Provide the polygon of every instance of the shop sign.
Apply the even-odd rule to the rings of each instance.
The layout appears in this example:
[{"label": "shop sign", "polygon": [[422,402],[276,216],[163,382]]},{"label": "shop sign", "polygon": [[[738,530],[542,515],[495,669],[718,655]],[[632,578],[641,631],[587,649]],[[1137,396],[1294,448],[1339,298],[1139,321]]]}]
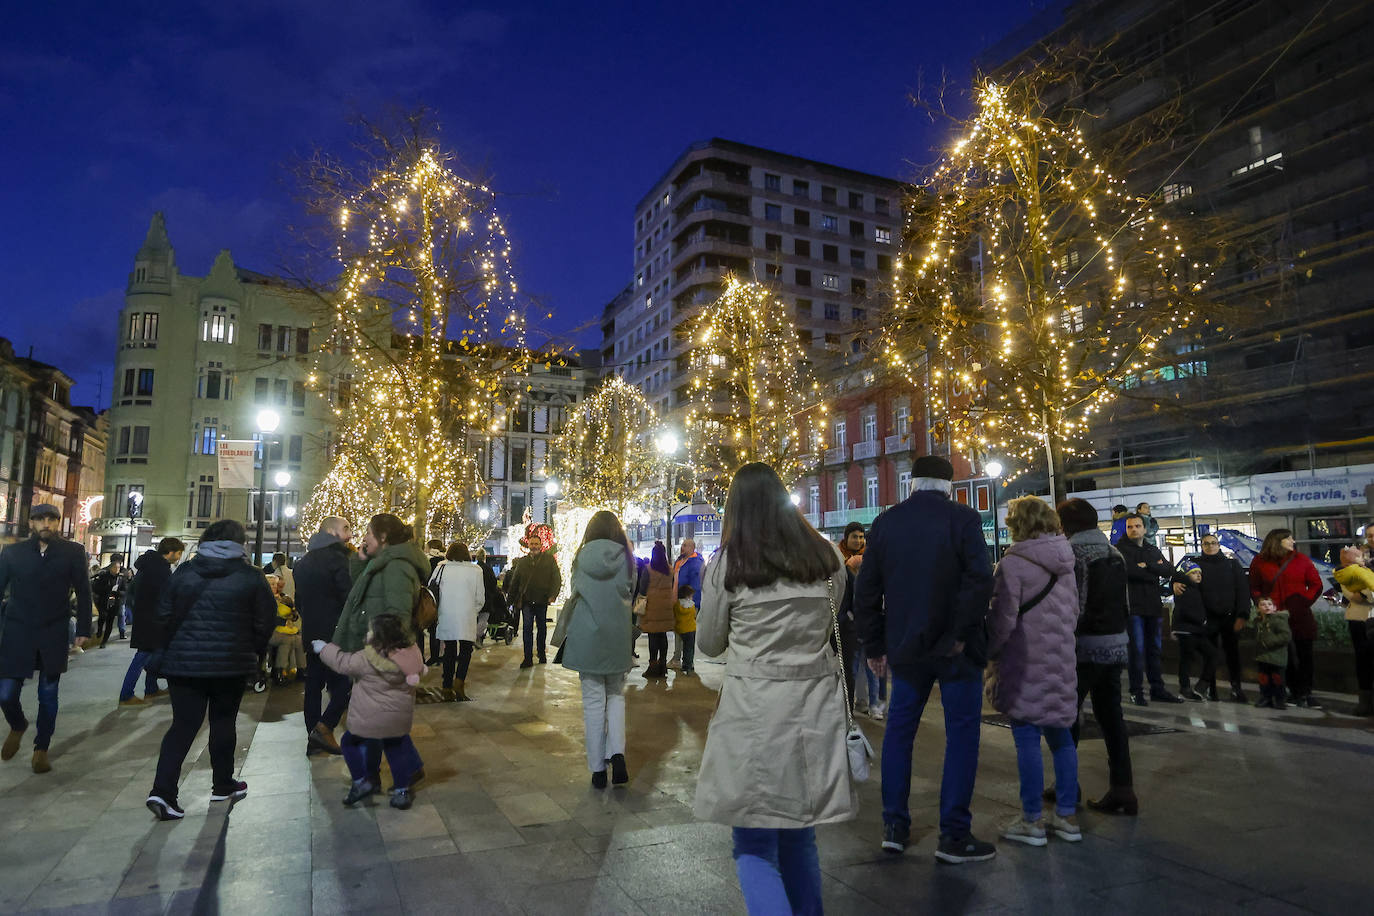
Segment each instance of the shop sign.
[{"label": "shop sign", "polygon": [[1315,476],[1309,472],[1288,472],[1253,476],[1250,482],[1253,511],[1260,512],[1267,510],[1289,511],[1310,508],[1339,507],[1364,504],[1366,497],[1366,488],[1374,484],[1374,468],[1356,470],[1319,469]]}]

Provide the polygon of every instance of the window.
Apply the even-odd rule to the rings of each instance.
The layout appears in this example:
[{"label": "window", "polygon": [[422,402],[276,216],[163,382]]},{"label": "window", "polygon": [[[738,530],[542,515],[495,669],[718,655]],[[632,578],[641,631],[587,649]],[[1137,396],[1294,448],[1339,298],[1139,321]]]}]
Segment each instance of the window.
[{"label": "window", "polygon": [[866,309],[862,308],[851,308],[851,319],[856,322],[860,322],[866,320]]},{"label": "window", "polygon": [[781,221],[781,205],[768,203],[764,205],[764,219],[771,221]]},{"label": "window", "polygon": [[302,460],[303,438],[301,435],[292,435],[288,439],[287,459],[289,463],[296,464],[300,464]]},{"label": "window", "polygon": [[195,450],[197,454],[204,455],[212,455],[216,454],[217,441],[217,427],[213,425],[207,425],[202,427],[198,442],[198,449]]},{"label": "window", "polygon": [[765,250],[772,252],[782,250],[782,238],[780,234],[768,233],[765,236]]},{"label": "window", "polygon": [[128,342],[136,342],[153,343],[157,341],[159,314],[153,312],[145,313],[131,312],[129,316],[127,338]]},{"label": "window", "polygon": [[891,244],[891,232],[889,228],[883,227],[875,227],[875,234],[874,236],[875,242],[882,244]]},{"label": "window", "polygon": [[821,199],[823,203],[834,204],[837,200],[837,188],[826,186],[822,186],[821,193]]},{"label": "window", "polygon": [[892,261],[890,256],[881,254],[877,254],[876,257],[876,266],[879,271],[888,272],[892,271]]},{"label": "window", "polygon": [[851,278],[850,283],[850,289],[851,295],[858,297],[862,297],[866,296],[866,280],[861,278]]},{"label": "window", "polygon": [[848,224],[849,230],[849,237],[854,238],[861,239],[865,237],[865,227],[863,221],[850,220]]},{"label": "window", "polygon": [[522,482],[528,480],[528,450],[525,444],[512,443],[511,450],[511,462],[510,477],[512,481]]},{"label": "window", "polygon": [[813,337],[813,332],[807,329],[799,328],[796,329],[798,345],[804,348],[810,348]]},{"label": "window", "polygon": [[136,395],[142,397],[151,397],[153,389],[154,370],[150,368],[138,369]]},{"label": "window", "polygon": [[128,398],[133,396],[137,370],[133,369],[126,369],[124,376],[124,380],[122,392],[122,396]]},{"label": "window", "polygon": [[144,342],[156,342],[158,338],[158,329],[159,317],[158,313],[144,313],[143,338]]},{"label": "window", "polygon": [[798,208],[794,208],[794,217],[793,221],[795,225],[803,227],[810,227],[810,211]]},{"label": "window", "polygon": [[273,327],[269,324],[259,324],[258,329],[258,351],[269,351],[271,348],[273,332]]},{"label": "window", "polygon": [[203,329],[202,340],[209,342],[232,343],[229,317],[223,314],[210,314],[203,322]]},{"label": "window", "polygon": [[877,476],[869,476],[865,478],[865,490],[866,506],[871,507],[877,507],[880,505],[879,500],[879,482]]},{"label": "window", "polygon": [[126,426],[119,429],[119,443],[117,451],[118,455],[129,455],[131,439],[131,428]]},{"label": "window", "polygon": [[280,378],[273,380],[273,401],[276,406],[285,407],[288,402],[288,380]]},{"label": "window", "polygon": [[822,246],[822,260],[831,263],[838,263],[838,248],[836,245],[826,244]]},{"label": "window", "polygon": [[795,269],[795,283],[799,286],[809,287],[812,285],[811,270]]},{"label": "window", "polygon": [[800,318],[805,318],[809,319],[812,315],[812,299],[800,298],[796,302],[796,315]]},{"label": "window", "polygon": [[850,209],[860,210],[863,209],[863,197],[862,193],[850,191],[848,194],[848,205]]},{"label": "window", "polygon": [[838,290],[840,287],[838,275],[826,273],[822,274],[822,287],[829,290]]},{"label": "window", "polygon": [[874,209],[876,213],[883,214],[889,214],[889,203],[887,199],[875,197],[874,202]]},{"label": "window", "polygon": [[910,430],[910,407],[906,405],[900,405],[895,408],[894,415],[894,434],[901,436],[909,435]]},{"label": "window", "polygon": [[826,348],[830,350],[840,350],[840,338],[838,334],[830,333],[825,333],[825,340]]},{"label": "window", "polygon": [[781,281],[782,269],[781,265],[771,264],[765,265],[765,278],[770,281]]},{"label": "window", "polygon": [[849,254],[849,260],[850,266],[856,269],[864,269],[866,265],[864,250],[859,249],[850,249]]},{"label": "window", "polygon": [[781,175],[766,173],[764,177],[764,186],[766,190],[781,191]]},{"label": "window", "polygon": [[1183,183],[1171,183],[1163,186],[1162,191],[1162,196],[1165,203],[1176,201],[1192,195],[1193,189],[1191,184]]},{"label": "window", "polygon": [[808,504],[810,514],[817,515],[821,512],[820,503],[820,489],[819,485],[810,485],[808,491]]},{"label": "window", "polygon": [[127,335],[127,339],[131,341],[141,338],[142,313],[133,312],[129,314],[129,322]]},{"label": "window", "polygon": [[1277,152],[1265,157],[1259,158],[1245,165],[1232,169],[1229,175],[1236,177],[1272,165],[1277,169],[1282,169],[1283,153]]},{"label": "window", "polygon": [[897,495],[898,499],[905,499],[911,494],[912,480],[910,471],[903,471],[898,474],[898,486]]},{"label": "window", "polygon": [[294,381],[292,385],[292,407],[293,411],[299,413],[304,411],[306,398],[305,391],[305,384],[301,381]]},{"label": "window", "polygon": [[308,328],[300,328],[296,330],[296,350],[297,354],[309,354],[309,335],[310,333]]},{"label": "window", "polygon": [[847,443],[847,422],[844,420],[837,420],[833,426],[833,444],[835,449],[842,449],[846,447]]},{"label": "window", "polygon": [[149,451],[150,427],[144,426],[133,427],[132,442],[130,454],[146,456]]},{"label": "window", "polygon": [[202,484],[198,486],[196,505],[195,517],[200,518],[210,518],[212,511],[214,487],[208,484]]},{"label": "window", "polygon": [[809,198],[809,182],[801,180],[792,179],[792,191],[794,196],[805,198]]},{"label": "window", "polygon": [[254,405],[266,405],[269,401],[269,387],[270,383],[268,379],[259,377],[254,379]]},{"label": "window", "polygon": [[549,416],[550,408],[547,406],[535,406],[532,412],[532,432],[541,434],[545,434],[549,433]]},{"label": "window", "polygon": [[828,321],[840,321],[840,312],[838,304],[832,303],[826,303],[824,306],[824,318]]},{"label": "window", "polygon": [[846,480],[841,480],[836,482],[835,486],[836,506],[836,511],[841,511],[848,508],[848,486]]},{"label": "window", "polygon": [[510,495],[510,506],[508,519],[514,521],[523,521],[523,518],[526,506],[526,493],[519,491],[513,491]]},{"label": "window", "polygon": [[838,232],[838,219],[835,215],[824,214],[821,218],[821,230],[828,232]]},{"label": "window", "polygon": [[794,254],[801,257],[810,257],[811,253],[811,245],[808,240],[796,239],[794,242]]},{"label": "window", "polygon": [[862,417],[863,441],[875,441],[877,437],[877,428],[876,413],[867,413]]}]

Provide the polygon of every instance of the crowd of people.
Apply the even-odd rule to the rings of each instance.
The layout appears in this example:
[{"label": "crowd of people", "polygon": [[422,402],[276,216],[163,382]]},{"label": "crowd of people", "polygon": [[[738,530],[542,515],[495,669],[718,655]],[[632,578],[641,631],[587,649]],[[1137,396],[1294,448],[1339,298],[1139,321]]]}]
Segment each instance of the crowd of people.
[{"label": "crowd of people", "polygon": [[[182,541],[167,537],[137,560],[130,580],[119,556],[90,578],[83,548],[60,537],[57,509],[36,505],[30,515],[34,537],[0,552],[0,594],[8,593],[0,639],[0,704],[10,728],[0,758],[13,759],[29,726],[19,700],[23,683],[37,674],[38,702],[32,769],[46,774],[69,645],[79,652],[93,635],[105,646],[129,616],[134,654],[118,693],[121,707],[170,696],[170,717],[146,805],[162,821],[184,817],[178,796],[186,754],[208,718],[213,804],[244,797],[249,787],[232,772],[242,694],[268,664],[282,683],[303,679],[304,752],[342,756],[352,779],[342,804],[354,806],[380,791],[383,756],[391,773],[389,803],[409,809],[425,765],[409,733],[426,667],[440,667],[439,701],[466,702],[472,653],[489,635],[510,641],[523,630],[522,670],[553,660],[579,675],[587,767],[595,790],[628,783],[625,687],[641,634],[647,637],[646,679],[666,676],[670,632],[685,676],[694,673],[696,650],[725,663],[720,697],[708,728],[694,805],[698,818],[732,826],[738,877],[751,912],[820,912],[820,875],[815,826],[857,816],[856,781],[868,768],[854,753],[853,714],[887,720],[881,748],[882,850],[900,855],[910,842],[912,761],[921,715],[937,683],[946,730],[936,859],[953,864],[990,860],[997,849],[972,833],[972,808],[985,701],[1011,725],[1020,782],[1021,811],[998,830],[1002,839],[1031,846],[1082,841],[1081,804],[1104,814],[1138,815],[1120,675],[1132,704],[1216,701],[1223,663],[1234,702],[1247,702],[1238,635],[1254,627],[1260,708],[1314,708],[1315,603],[1324,582],[1289,530],[1270,531],[1248,572],[1208,534],[1196,559],[1176,568],[1159,552],[1147,505],[1114,514],[1110,540],[1090,503],[1074,497],[1054,507],[1037,497],[1011,499],[1005,517],[1012,544],[994,564],[976,511],[951,499],[953,467],[940,456],[915,460],[912,496],[832,545],[805,521],[770,466],[750,463],[736,472],[726,499],[721,547],[707,563],[688,539],[672,565],[661,542],[640,562],[617,516],[604,510],[593,515],[573,556],[569,592],[547,640],[549,609],[564,585],[547,532],[527,531],[526,553],[499,582],[484,556],[461,543],[419,545],[410,526],[387,512],[369,518],[356,549],[350,521],[327,517],[294,565],[279,555],[263,570],[250,565],[245,528],[231,519],[213,522],[186,563]],[[1359,682],[1359,715],[1372,715],[1374,574],[1368,567],[1373,531],[1364,546],[1344,549],[1334,582],[1343,597]],[[1105,740],[1108,789],[1095,799],[1084,799],[1077,750],[1085,699]],[[1178,642],[1178,693],[1168,690],[1161,667],[1166,632]],[[1050,748],[1054,781],[1046,788],[1041,741]]]}]

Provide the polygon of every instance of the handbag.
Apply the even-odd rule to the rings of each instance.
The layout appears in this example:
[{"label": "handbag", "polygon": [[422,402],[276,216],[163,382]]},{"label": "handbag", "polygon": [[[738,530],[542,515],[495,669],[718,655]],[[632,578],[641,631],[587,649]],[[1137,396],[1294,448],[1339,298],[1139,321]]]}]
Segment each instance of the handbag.
[{"label": "handbag", "polygon": [[[853,717],[847,683],[842,670],[839,676],[843,694],[846,723],[844,742],[851,778],[857,782],[866,782],[870,775],[870,762],[873,756],[873,747]],[[832,622],[832,628],[835,644],[836,656],[840,657],[839,648],[841,644],[837,610],[835,604],[833,577],[828,580],[828,593]]]}]

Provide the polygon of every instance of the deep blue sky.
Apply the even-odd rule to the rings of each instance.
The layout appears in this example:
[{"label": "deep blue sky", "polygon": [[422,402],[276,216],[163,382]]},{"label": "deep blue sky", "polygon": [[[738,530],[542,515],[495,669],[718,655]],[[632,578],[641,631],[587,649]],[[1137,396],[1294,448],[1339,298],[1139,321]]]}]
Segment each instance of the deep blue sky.
[{"label": "deep blue sky", "polygon": [[[180,270],[202,276],[224,246],[242,266],[273,273],[291,256],[284,228],[294,215],[288,165],[313,145],[343,151],[350,112],[377,114],[390,105],[433,107],[449,149],[488,175],[501,192],[521,287],[551,307],[560,330],[591,322],[629,277],[634,204],[688,143],[719,136],[884,175],[909,178],[945,136],[907,102],[919,78],[946,70],[966,86],[972,57],[1045,5],[1035,0],[961,2],[669,4],[504,2],[487,7],[422,0],[243,0],[204,2],[80,2],[10,4],[0,39],[0,212],[0,245],[6,266],[0,334],[77,378],[76,402],[96,403],[98,375],[104,372],[100,406],[107,405],[117,317],[125,281],[153,210],[164,210]],[[587,330],[578,340],[599,345],[599,333]]]}]

